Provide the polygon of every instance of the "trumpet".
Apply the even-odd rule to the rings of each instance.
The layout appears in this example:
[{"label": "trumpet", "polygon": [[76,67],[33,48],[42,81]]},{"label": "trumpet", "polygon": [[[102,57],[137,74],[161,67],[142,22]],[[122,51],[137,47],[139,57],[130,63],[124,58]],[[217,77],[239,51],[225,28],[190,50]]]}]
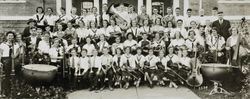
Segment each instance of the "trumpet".
[{"label": "trumpet", "polygon": [[75,68],[75,76],[80,76],[81,74],[80,66],[80,62],[78,62],[76,67]]}]

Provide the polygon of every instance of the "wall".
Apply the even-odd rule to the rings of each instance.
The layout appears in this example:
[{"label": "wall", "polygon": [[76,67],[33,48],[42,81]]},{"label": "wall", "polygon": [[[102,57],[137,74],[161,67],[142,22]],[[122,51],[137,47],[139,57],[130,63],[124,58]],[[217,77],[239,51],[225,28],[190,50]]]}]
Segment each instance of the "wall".
[{"label": "wall", "polygon": [[[0,3],[0,16],[30,16],[34,14],[35,12],[36,14],[36,7],[41,6],[43,6],[43,0],[26,0],[26,3]],[[55,8],[56,10],[56,0],[44,0],[45,2],[45,7],[52,7],[56,12]]]}]

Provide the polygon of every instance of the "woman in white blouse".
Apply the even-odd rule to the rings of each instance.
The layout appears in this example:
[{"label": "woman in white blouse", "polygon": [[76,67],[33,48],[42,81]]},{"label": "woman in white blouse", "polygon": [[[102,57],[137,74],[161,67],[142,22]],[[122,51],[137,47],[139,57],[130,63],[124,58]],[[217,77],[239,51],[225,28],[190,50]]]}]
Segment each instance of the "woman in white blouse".
[{"label": "woman in white blouse", "polygon": [[36,20],[37,24],[38,27],[44,29],[44,24],[45,18],[44,9],[41,7],[37,7],[36,9],[36,13],[37,14],[33,15],[32,19]]},{"label": "woman in white blouse", "polygon": [[78,38],[78,42],[82,42],[81,43],[85,40],[85,38],[89,36],[89,33],[87,27],[86,29],[86,25],[84,21],[80,21],[78,22],[79,28],[76,29],[76,33]]},{"label": "woman in white blouse", "polygon": [[181,46],[185,44],[185,41],[180,33],[180,31],[176,31],[174,38],[174,40],[173,38],[169,46],[172,46],[177,47]]},{"label": "woman in white blouse", "polygon": [[155,21],[155,24],[151,27],[151,31],[154,33],[155,32],[164,31],[165,28],[161,25],[161,18],[157,18]]}]

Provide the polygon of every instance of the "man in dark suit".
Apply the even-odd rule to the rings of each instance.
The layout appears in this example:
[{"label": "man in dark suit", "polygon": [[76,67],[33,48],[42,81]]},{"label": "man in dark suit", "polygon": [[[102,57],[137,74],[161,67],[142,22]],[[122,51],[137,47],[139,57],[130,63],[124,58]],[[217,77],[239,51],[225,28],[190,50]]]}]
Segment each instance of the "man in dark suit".
[{"label": "man in dark suit", "polygon": [[212,27],[216,27],[217,29],[217,33],[221,35],[221,36],[225,38],[226,41],[227,39],[230,35],[231,35],[229,31],[229,30],[231,27],[231,25],[229,21],[224,19],[223,16],[223,12],[218,12],[218,20],[217,20],[212,23]]}]

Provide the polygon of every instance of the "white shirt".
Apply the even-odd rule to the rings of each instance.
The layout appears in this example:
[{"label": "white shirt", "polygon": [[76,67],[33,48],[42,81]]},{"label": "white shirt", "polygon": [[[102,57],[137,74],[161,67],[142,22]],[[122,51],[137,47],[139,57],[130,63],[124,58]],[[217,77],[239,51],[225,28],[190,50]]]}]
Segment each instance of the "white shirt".
[{"label": "white shirt", "polygon": [[114,26],[111,25],[107,27],[107,31],[109,34],[113,32],[116,32],[121,33],[121,31],[120,27],[116,25]]},{"label": "white shirt", "polygon": [[105,36],[110,37],[110,30],[109,32],[108,28],[103,28],[105,27],[99,29],[98,28],[97,33],[98,38],[100,35],[104,35]]},{"label": "white shirt", "polygon": [[92,44],[86,44],[81,48],[87,49],[88,53],[87,51],[87,55],[92,55],[92,52],[95,48],[96,47]]},{"label": "white shirt", "polygon": [[97,56],[94,56],[90,57],[90,67],[101,68],[102,67],[101,62],[101,58]]},{"label": "white shirt", "polygon": [[80,48],[81,49],[79,45],[75,44],[75,45],[72,44],[68,46],[67,45],[66,52],[69,52],[69,50],[75,47],[76,47],[78,52],[80,52]]},{"label": "white shirt", "polygon": [[206,40],[208,41],[206,41],[209,46],[210,50],[216,50],[214,49],[222,50],[222,48],[225,43],[225,39],[221,36],[217,37],[211,36]]},{"label": "white shirt", "polygon": [[99,41],[97,44],[98,48],[99,46],[99,51],[102,51],[104,47],[109,47],[109,46],[108,42],[104,41]]},{"label": "white shirt", "polygon": [[142,66],[144,66],[144,62],[146,61],[145,56],[136,54],[135,56],[134,54],[136,64]]},{"label": "white shirt", "polygon": [[140,35],[139,32],[140,34],[140,29],[137,27],[132,27],[128,29],[127,32],[127,33],[131,33],[130,32],[134,34],[134,36],[138,37],[136,36]]},{"label": "white shirt", "polygon": [[[4,42],[0,44],[0,48],[2,51],[2,57],[9,57],[9,55],[10,51],[9,53],[10,48],[8,43]],[[17,53],[18,48],[20,47],[19,44],[15,43],[14,46],[13,50],[14,48],[14,55],[18,54]]]},{"label": "white shirt", "polygon": [[137,41],[133,40],[128,40],[128,38],[125,42],[124,40],[123,46],[125,47],[129,47],[136,46],[137,45]]},{"label": "white shirt", "polygon": [[135,57],[133,55],[129,54],[130,55],[125,54],[124,53],[121,57],[122,64],[120,65],[129,64],[127,63],[128,61],[130,66],[128,67],[136,68],[135,59]]},{"label": "white shirt", "polygon": [[183,64],[183,65],[188,67],[191,68],[190,61],[191,63],[191,58],[187,57],[181,57],[180,60],[181,60],[180,63]]},{"label": "white shirt", "polygon": [[[171,36],[174,37],[176,31],[180,31],[182,36],[183,36],[184,39],[187,39],[188,37],[188,33],[184,27],[182,28],[178,28],[178,27],[174,29],[174,34]],[[170,33],[170,35],[171,35],[171,34]]]},{"label": "white shirt", "polygon": [[75,56],[73,56],[69,58],[69,64],[71,68],[78,68],[79,64],[80,66],[79,61],[79,57]]},{"label": "white shirt", "polygon": [[110,55],[103,55],[99,58],[101,59],[101,64],[106,66],[109,65],[109,66],[112,65],[112,56]]},{"label": "white shirt", "polygon": [[170,60],[174,63],[178,63],[180,61],[178,56],[174,54],[172,55],[167,55],[166,58],[166,62],[170,61]]},{"label": "white shirt", "polygon": [[89,36],[89,34],[88,29],[84,28],[77,28],[76,31],[77,36],[78,34],[78,38],[87,38],[85,37]]},{"label": "white shirt", "polygon": [[227,43],[229,47],[232,47],[236,45],[237,43],[238,35],[236,36],[231,36],[227,39]]},{"label": "white shirt", "polygon": [[89,69],[90,65],[90,58],[86,56],[84,57],[80,57],[79,59],[80,69],[84,69],[85,71]]},{"label": "white shirt", "polygon": [[143,33],[150,33],[151,31],[150,27],[148,26],[143,26],[139,28],[139,32],[140,34]]},{"label": "white shirt", "polygon": [[175,34],[175,29],[173,28],[165,28],[164,31],[164,33],[170,33],[170,37],[173,38],[174,38]]},{"label": "white shirt", "polygon": [[45,15],[43,14],[38,14],[38,13],[34,15],[33,14],[32,19],[33,19],[37,21],[37,25],[44,25],[45,17]]},{"label": "white shirt", "polygon": [[[51,58],[51,62],[57,62],[57,59],[55,59],[56,58],[60,57],[58,56],[58,53],[61,55],[63,54],[63,51],[62,48],[56,48],[56,47],[53,47],[49,49],[49,54]],[[54,59],[53,59],[54,58]]]},{"label": "white shirt", "polygon": [[124,49],[123,48],[123,43],[113,43],[112,46],[112,54],[114,55],[115,54],[115,50],[118,48]]},{"label": "white shirt", "polygon": [[148,55],[145,57],[145,60],[147,63],[148,61],[151,69],[156,69],[156,63],[159,62],[159,58],[154,55]]},{"label": "white shirt", "polygon": [[183,39],[173,39],[170,44],[169,46],[181,46],[185,44],[185,40]]},{"label": "white shirt", "polygon": [[194,49],[194,47],[195,49],[198,42],[196,39],[187,39],[185,42],[186,47],[187,45],[188,51],[193,51]]},{"label": "white shirt", "polygon": [[54,26],[56,21],[58,18],[58,16],[52,15],[46,15],[45,18],[45,20],[47,20],[48,25],[53,26]]},{"label": "white shirt", "polygon": [[44,53],[49,53],[50,46],[49,42],[43,40],[41,41],[40,41],[38,45],[38,49],[42,51]]}]

